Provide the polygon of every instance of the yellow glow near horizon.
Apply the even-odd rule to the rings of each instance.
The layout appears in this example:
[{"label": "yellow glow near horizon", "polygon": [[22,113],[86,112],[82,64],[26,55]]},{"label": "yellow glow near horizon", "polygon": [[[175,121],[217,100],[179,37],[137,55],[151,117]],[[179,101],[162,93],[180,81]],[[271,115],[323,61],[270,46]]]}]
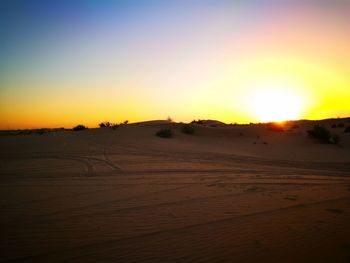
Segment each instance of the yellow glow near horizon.
[{"label": "yellow glow near horizon", "polygon": [[[131,3],[130,9],[119,4],[111,9],[103,0],[99,9],[87,8],[80,20],[74,15],[69,19],[63,11],[71,9],[52,6],[55,16],[42,23],[48,26],[42,27],[32,19],[32,9],[28,10],[30,15],[24,16],[25,10],[14,12],[11,20],[24,19],[21,23],[6,23],[7,32],[14,32],[15,38],[7,38],[0,50],[3,55],[0,64],[0,129],[67,127],[83,124],[89,127],[97,127],[101,121],[120,122],[127,120],[134,122],[171,117],[178,122],[189,122],[195,119],[215,119],[228,123],[241,123],[275,121],[290,119],[320,119],[350,116],[350,38],[347,12],[349,5],[346,1],[332,5],[322,5],[308,1],[282,1],[267,5],[256,5],[246,1],[206,1],[200,4],[192,4],[188,1],[156,1],[151,5]],[[17,26],[28,24],[22,32]]]}]

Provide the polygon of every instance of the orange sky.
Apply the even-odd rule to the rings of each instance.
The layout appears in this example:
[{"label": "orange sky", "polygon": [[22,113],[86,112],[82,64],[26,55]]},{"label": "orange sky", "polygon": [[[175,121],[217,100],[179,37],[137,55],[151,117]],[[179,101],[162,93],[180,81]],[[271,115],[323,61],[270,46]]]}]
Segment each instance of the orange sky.
[{"label": "orange sky", "polygon": [[131,122],[154,119],[164,119],[170,116],[176,121],[189,121],[200,118],[242,123],[296,118],[313,119],[350,116],[350,46],[349,17],[350,6],[348,1],[240,1],[181,1],[93,1],[88,5],[82,1],[63,1],[53,4],[46,1],[23,1],[23,5],[10,5],[2,9],[1,28],[5,40],[0,48],[0,129],[51,127],[70,127],[80,123],[92,127],[105,120],[117,122],[127,119]]}]

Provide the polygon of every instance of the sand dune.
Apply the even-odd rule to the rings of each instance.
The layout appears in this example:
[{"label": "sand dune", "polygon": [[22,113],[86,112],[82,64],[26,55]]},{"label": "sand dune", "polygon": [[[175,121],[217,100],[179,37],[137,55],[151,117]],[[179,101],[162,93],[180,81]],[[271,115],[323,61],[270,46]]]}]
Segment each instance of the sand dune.
[{"label": "sand dune", "polygon": [[[0,150],[1,206],[0,223],[2,227],[2,243],[1,262],[243,262],[350,262],[350,136],[341,129],[331,130],[341,136],[341,145],[320,144],[307,137],[305,132],[314,122],[298,122],[299,128],[292,129],[293,122],[282,132],[271,131],[264,125],[239,126],[223,125],[213,127],[209,124],[195,125],[195,135],[181,134],[182,124],[155,121],[121,126],[116,130],[105,128],[75,132],[62,130],[41,135],[37,134],[0,136]],[[165,139],[154,136],[155,132],[164,126],[175,130],[175,138]],[[326,126],[339,120],[326,120]]]}]

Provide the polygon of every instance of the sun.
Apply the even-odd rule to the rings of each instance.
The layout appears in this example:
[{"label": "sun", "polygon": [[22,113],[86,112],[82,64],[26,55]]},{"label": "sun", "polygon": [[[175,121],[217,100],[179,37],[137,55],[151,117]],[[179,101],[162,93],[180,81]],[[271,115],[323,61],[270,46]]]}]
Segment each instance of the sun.
[{"label": "sun", "polygon": [[287,89],[281,88],[263,88],[254,92],[254,93],[249,100],[249,107],[254,115],[259,121],[264,122],[282,122],[288,120],[292,120],[299,119],[301,114],[302,106],[302,102],[301,97],[291,91]]}]

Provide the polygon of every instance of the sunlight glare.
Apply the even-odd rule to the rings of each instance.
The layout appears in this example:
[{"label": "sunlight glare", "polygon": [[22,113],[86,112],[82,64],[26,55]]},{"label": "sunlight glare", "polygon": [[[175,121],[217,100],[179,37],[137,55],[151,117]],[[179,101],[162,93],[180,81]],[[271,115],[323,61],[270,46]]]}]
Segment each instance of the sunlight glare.
[{"label": "sunlight glare", "polygon": [[273,88],[269,87],[262,87],[254,92],[252,96],[249,101],[249,107],[253,114],[262,122],[281,122],[287,120],[294,120],[300,118],[302,107],[302,102],[301,97],[296,94],[289,89],[284,87],[277,87]]}]

